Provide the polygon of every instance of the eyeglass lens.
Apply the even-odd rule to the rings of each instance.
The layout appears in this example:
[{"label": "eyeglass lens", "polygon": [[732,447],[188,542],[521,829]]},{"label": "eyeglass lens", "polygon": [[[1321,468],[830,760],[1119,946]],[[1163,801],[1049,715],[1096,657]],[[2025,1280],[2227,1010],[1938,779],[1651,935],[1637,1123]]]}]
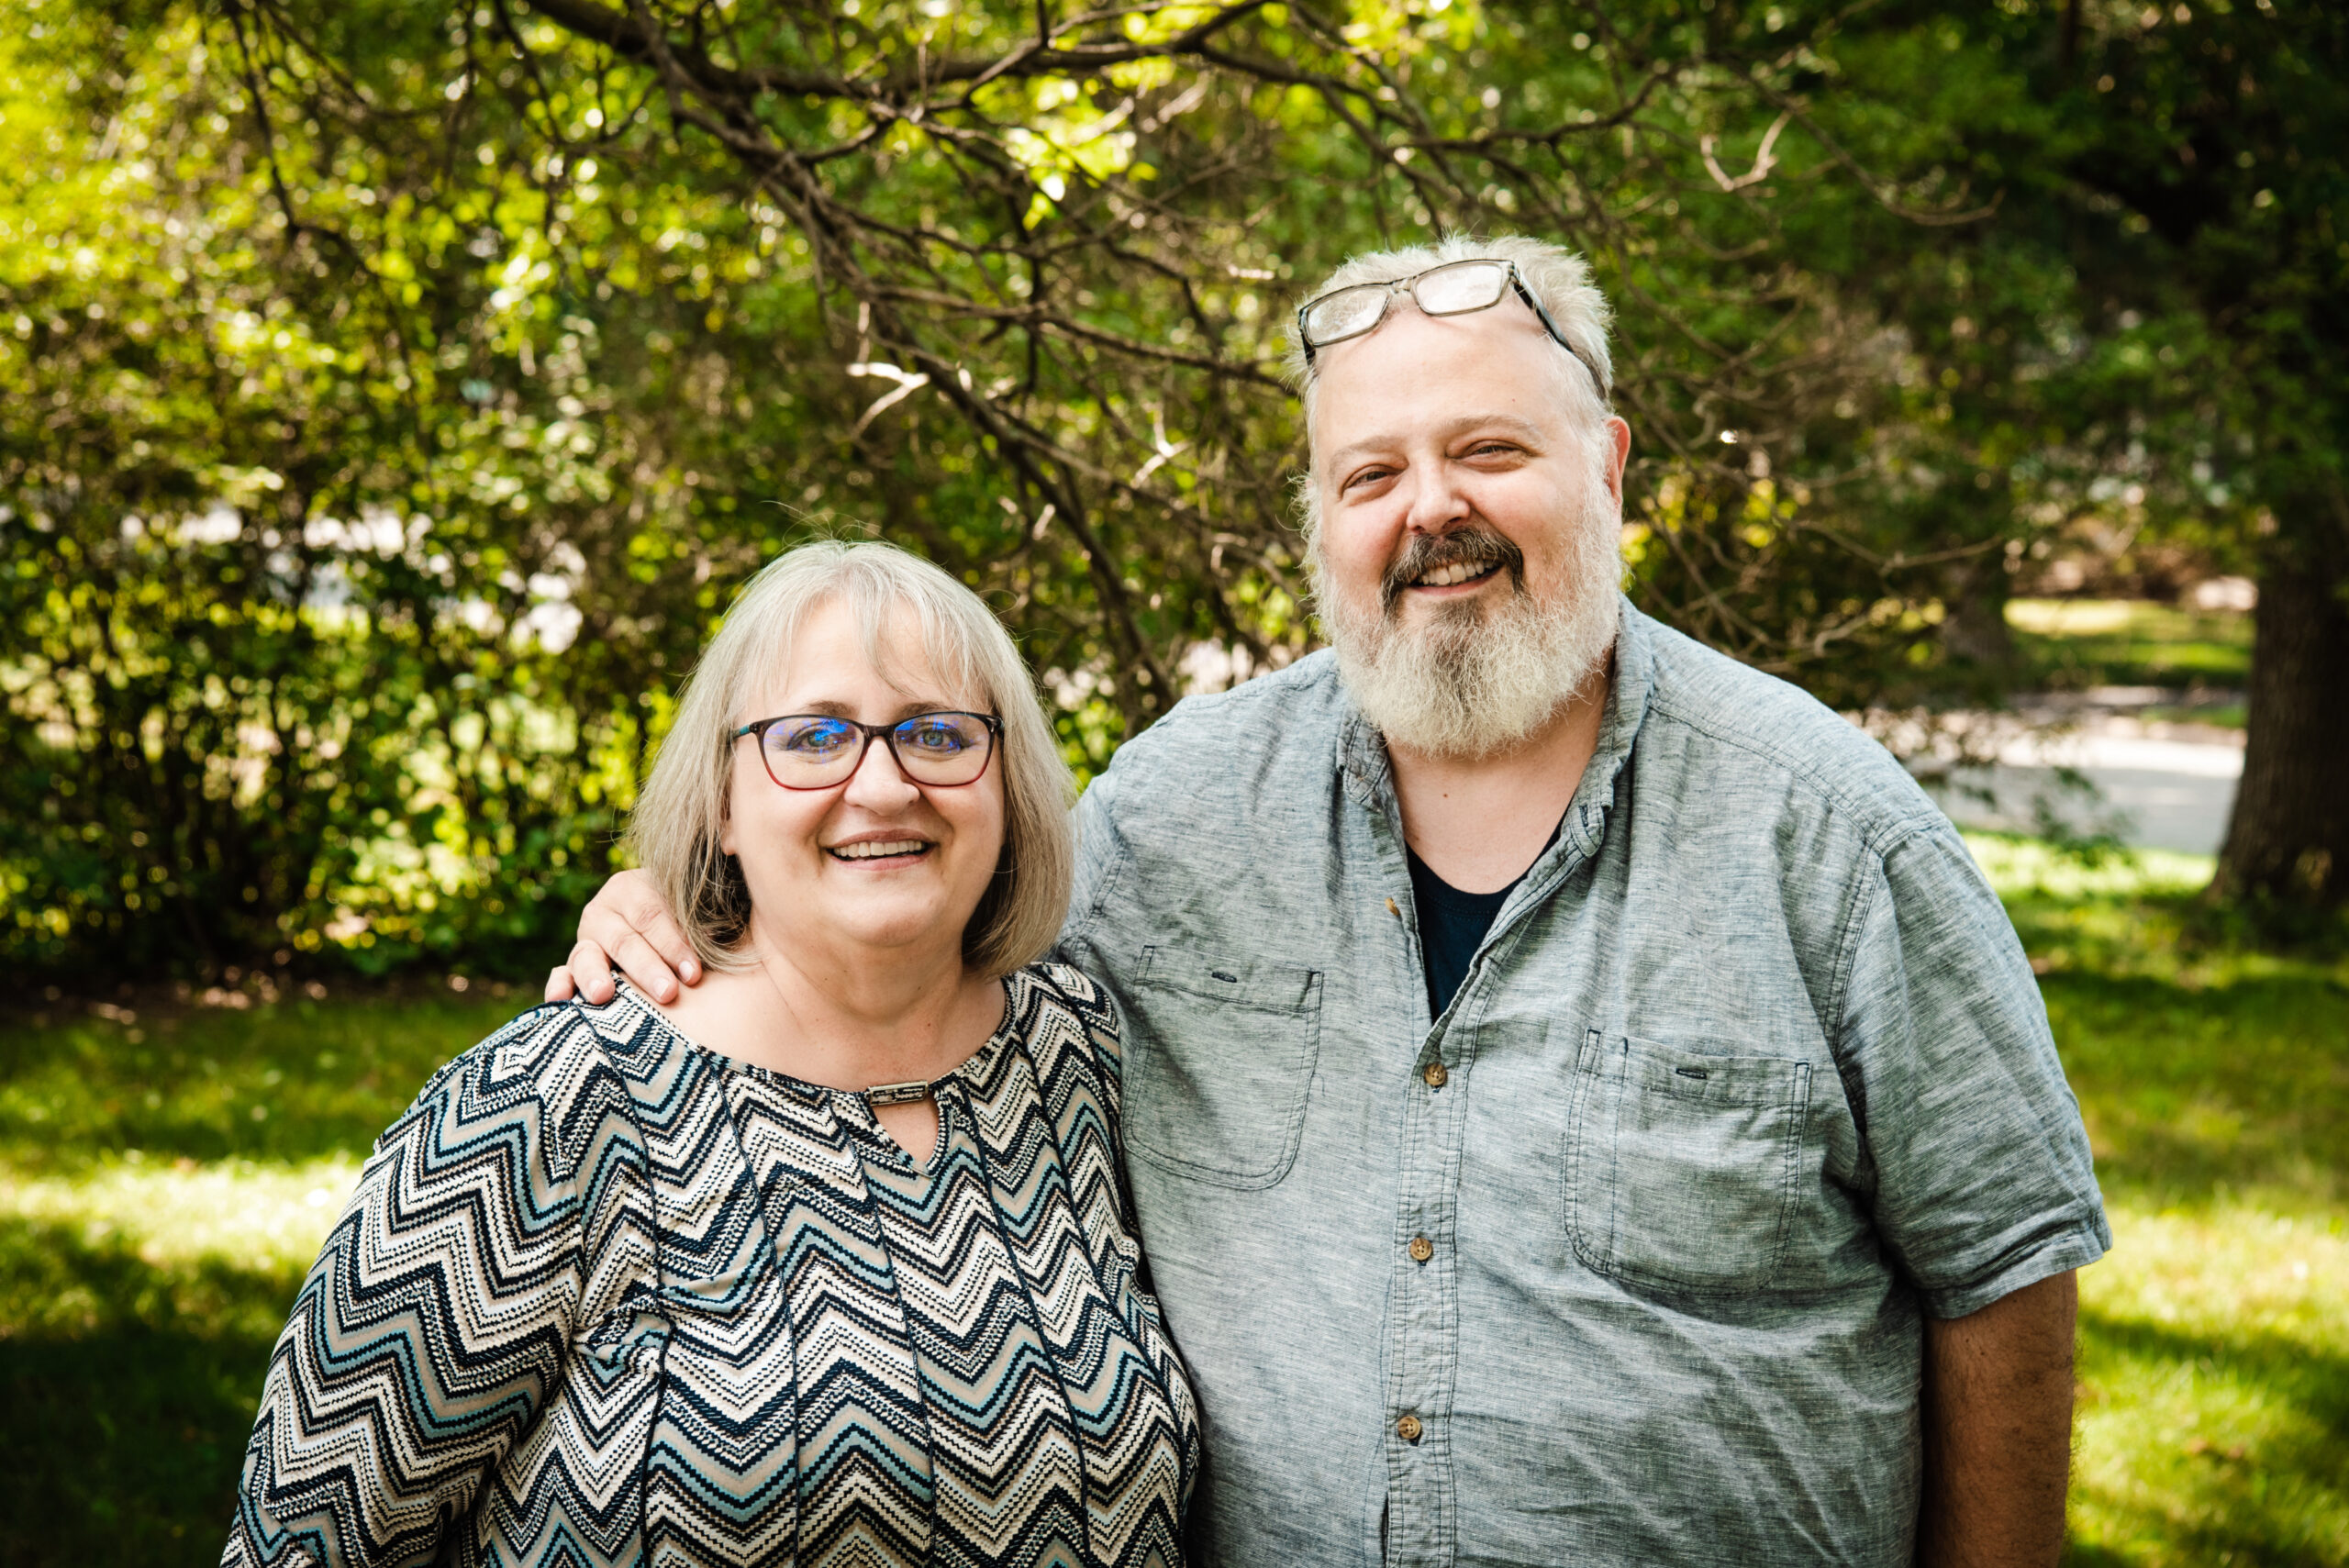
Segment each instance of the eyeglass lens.
[{"label": "eyeglass lens", "polygon": [[[852,721],[821,716],[800,716],[779,720],[763,731],[762,755],[774,782],[786,788],[819,787],[845,780],[860,766],[867,743],[867,730]],[[907,718],[887,730],[896,762],[915,782],[938,785],[971,784],[985,770],[993,732],[978,715],[938,711]]]},{"label": "eyeglass lens", "polygon": [[[1411,281],[1409,291],[1421,313],[1431,316],[1455,315],[1487,308],[1498,303],[1507,286],[1508,273],[1506,263],[1472,260],[1434,269]],[[1393,290],[1392,285],[1373,284],[1340,291],[1312,304],[1303,322],[1308,342],[1318,347],[1365,333],[1384,319]]]}]

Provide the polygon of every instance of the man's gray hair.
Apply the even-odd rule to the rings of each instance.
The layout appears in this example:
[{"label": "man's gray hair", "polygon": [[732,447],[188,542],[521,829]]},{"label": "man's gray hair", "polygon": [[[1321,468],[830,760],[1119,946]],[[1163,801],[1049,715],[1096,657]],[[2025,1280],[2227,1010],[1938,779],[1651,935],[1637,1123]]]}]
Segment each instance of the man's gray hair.
[{"label": "man's gray hair", "polygon": [[[1483,259],[1515,261],[1520,274],[1596,376],[1577,372],[1567,379],[1576,388],[1577,409],[1597,423],[1611,415],[1612,368],[1608,339],[1610,310],[1582,256],[1564,246],[1525,236],[1504,236],[1486,239],[1454,233],[1432,244],[1365,253],[1350,259],[1303,298],[1308,300],[1353,285],[1395,282],[1453,261]],[[1291,343],[1284,363],[1291,380],[1300,390],[1309,428],[1319,369],[1308,361],[1292,318]]]},{"label": "man's gray hair", "polygon": [[654,880],[701,961],[712,970],[740,969],[750,962],[739,949],[751,910],[747,884],[718,840],[729,803],[738,725],[764,716],[744,712],[760,691],[785,677],[798,631],[818,609],[836,602],[849,609],[867,656],[886,676],[891,632],[911,624],[921,657],[961,701],[973,701],[998,715],[1003,726],[997,760],[1006,796],[1005,863],[972,917],[963,940],[965,963],[988,978],[998,978],[1041,956],[1061,929],[1071,891],[1074,857],[1069,813],[1075,787],[1023,662],[1008,632],[978,595],[936,565],[885,543],[823,540],[796,547],[768,564],[745,584],[678,697],[676,713],[630,817],[626,843]]}]

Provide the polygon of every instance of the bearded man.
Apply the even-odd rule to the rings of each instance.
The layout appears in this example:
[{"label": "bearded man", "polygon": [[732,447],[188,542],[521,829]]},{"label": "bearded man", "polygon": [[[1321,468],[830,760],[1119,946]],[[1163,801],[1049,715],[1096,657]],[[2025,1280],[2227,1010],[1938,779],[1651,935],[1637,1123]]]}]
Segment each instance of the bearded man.
[{"label": "bearded man", "polygon": [[[1309,562],[1332,650],[1221,695],[1188,699],[1125,747],[1080,803],[1083,864],[1060,955],[1097,977],[1125,1015],[1127,1156],[1152,1273],[1202,1398],[1210,1459],[1193,1532],[1203,1561],[1251,1564],[2052,1563],[2062,1544],[2076,1270],[2110,1247],[2087,1140],[2013,930],[1948,822],[1885,751],[1805,695],[1656,625],[1620,597],[1618,542],[1628,428],[1609,412],[1605,304],[1570,252],[1520,238],[1397,250],[1349,262],[1302,308],[1296,360],[1313,454],[1306,497]],[[601,894],[554,993],[607,994],[607,949],[659,996],[685,951],[642,884],[623,876]]]}]

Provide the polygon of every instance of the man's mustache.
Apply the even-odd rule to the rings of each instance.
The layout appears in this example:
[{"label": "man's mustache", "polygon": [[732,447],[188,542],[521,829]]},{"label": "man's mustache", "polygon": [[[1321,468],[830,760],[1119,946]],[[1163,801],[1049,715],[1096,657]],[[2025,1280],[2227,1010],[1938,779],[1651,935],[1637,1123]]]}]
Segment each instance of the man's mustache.
[{"label": "man's mustache", "polygon": [[1522,550],[1505,536],[1486,528],[1470,528],[1442,535],[1414,535],[1383,574],[1381,593],[1382,609],[1390,614],[1401,592],[1429,572],[1464,563],[1481,571],[1497,565],[1508,572],[1512,584],[1521,592],[1524,579],[1524,556]]}]

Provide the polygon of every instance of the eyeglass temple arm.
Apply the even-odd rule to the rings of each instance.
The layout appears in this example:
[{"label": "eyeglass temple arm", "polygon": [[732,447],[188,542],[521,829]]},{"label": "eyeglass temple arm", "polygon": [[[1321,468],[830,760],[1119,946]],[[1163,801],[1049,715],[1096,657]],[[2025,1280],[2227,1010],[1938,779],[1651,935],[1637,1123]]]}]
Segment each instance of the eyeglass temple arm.
[{"label": "eyeglass temple arm", "polygon": [[1608,396],[1606,384],[1595,366],[1566,336],[1542,304],[1512,266],[1510,272],[1511,284],[1520,296],[1533,311],[1554,339],[1584,366],[1593,380],[1603,406]]}]

